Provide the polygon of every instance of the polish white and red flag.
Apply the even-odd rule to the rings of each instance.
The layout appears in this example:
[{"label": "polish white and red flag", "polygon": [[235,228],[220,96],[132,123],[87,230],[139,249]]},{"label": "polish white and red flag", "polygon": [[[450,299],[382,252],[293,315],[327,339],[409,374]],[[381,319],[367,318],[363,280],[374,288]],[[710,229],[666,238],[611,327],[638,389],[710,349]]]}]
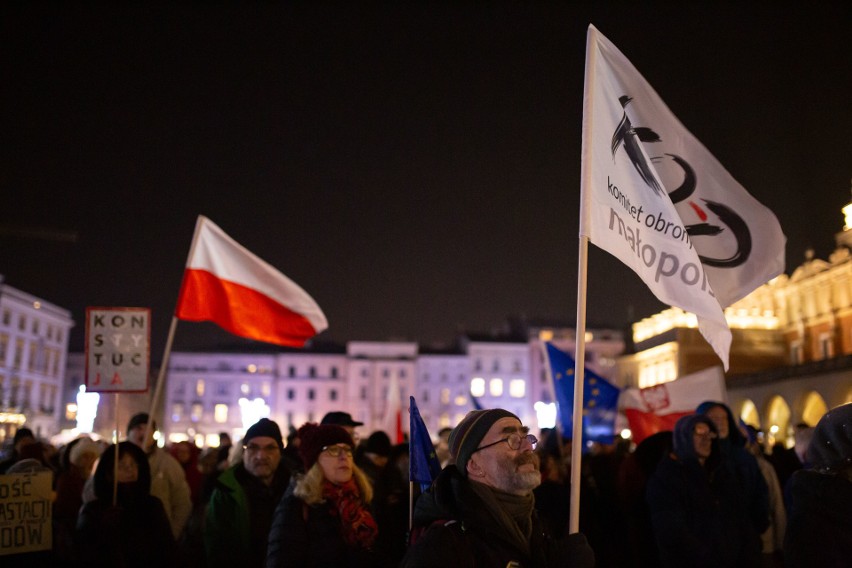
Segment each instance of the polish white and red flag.
[{"label": "polish white and red flag", "polygon": [[631,388],[622,391],[619,401],[619,406],[626,416],[634,443],[639,443],[650,435],[667,430],[672,431],[678,419],[694,413],[697,406],[705,401],[711,400],[727,403],[727,394],[722,367],[715,366],[674,380],[643,389]]},{"label": "polish white and red flag", "polygon": [[401,394],[397,376],[393,375],[390,379],[386,399],[386,408],[382,426],[382,430],[386,432],[394,444],[399,444],[404,442],[404,436],[402,422]]},{"label": "polish white and red flag", "polygon": [[306,341],[328,327],[327,320],[317,303],[298,285],[230,237],[220,228],[204,216],[199,216],[178,300],[175,316],[180,320],[212,322],[229,332],[242,337],[284,346],[303,347]]}]

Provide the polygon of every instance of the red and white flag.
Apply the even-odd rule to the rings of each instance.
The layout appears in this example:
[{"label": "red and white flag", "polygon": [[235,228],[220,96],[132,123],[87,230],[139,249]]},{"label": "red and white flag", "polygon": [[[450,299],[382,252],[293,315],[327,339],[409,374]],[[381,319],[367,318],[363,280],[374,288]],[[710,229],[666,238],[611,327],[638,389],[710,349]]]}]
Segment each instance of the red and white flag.
[{"label": "red and white flag", "polygon": [[619,401],[619,406],[626,416],[634,443],[639,443],[649,436],[660,431],[673,430],[678,419],[694,413],[697,406],[701,403],[708,400],[727,402],[727,393],[723,373],[720,367],[716,366],[682,377],[670,382],[663,383],[644,389],[630,388],[622,391]]},{"label": "red and white flag", "polygon": [[382,430],[387,433],[393,444],[399,444],[404,442],[404,437],[402,421],[401,395],[397,376],[393,374],[390,379],[387,392],[385,413],[382,425]]},{"label": "red and white flag", "polygon": [[316,302],[298,285],[234,240],[206,217],[199,216],[180,292],[175,315],[178,319],[193,321],[212,321],[227,331],[239,336],[285,346],[301,347],[310,338],[327,328],[327,320]]},{"label": "red and white flag", "polygon": [[588,31],[584,105],[580,233],[636,271],[660,301],[696,314],[700,330],[727,368],[731,335],[722,310],[784,271],[785,238],[775,215],[747,192],[684,126],[623,54],[591,25]]}]

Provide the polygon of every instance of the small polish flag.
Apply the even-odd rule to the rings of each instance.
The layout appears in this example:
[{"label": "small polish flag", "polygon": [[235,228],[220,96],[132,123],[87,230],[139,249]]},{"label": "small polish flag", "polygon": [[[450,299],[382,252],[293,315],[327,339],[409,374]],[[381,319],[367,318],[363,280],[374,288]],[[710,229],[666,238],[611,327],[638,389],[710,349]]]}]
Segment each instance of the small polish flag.
[{"label": "small polish flag", "polygon": [[234,240],[206,217],[199,216],[179,296],[175,315],[178,319],[192,321],[212,321],[230,333],[247,338],[285,346],[302,347],[306,341],[327,328],[327,320],[317,303],[298,285]]},{"label": "small polish flag", "polygon": [[662,431],[673,430],[678,419],[694,413],[697,406],[707,400],[727,402],[727,394],[722,367],[715,366],[677,379],[672,381],[641,389],[631,388],[622,391],[619,403],[627,418],[634,442],[638,444],[650,435]]}]

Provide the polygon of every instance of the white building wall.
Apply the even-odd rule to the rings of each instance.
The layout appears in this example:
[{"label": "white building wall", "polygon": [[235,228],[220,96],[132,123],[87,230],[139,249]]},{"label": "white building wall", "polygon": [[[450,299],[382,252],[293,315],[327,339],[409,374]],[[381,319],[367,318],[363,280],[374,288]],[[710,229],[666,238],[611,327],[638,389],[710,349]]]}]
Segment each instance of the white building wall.
[{"label": "white building wall", "polygon": [[58,432],[60,414],[64,409],[60,403],[66,365],[69,333],[74,324],[70,312],[37,297],[4,284],[0,275],[0,418],[0,444],[22,424],[31,429],[37,436],[47,438]]}]

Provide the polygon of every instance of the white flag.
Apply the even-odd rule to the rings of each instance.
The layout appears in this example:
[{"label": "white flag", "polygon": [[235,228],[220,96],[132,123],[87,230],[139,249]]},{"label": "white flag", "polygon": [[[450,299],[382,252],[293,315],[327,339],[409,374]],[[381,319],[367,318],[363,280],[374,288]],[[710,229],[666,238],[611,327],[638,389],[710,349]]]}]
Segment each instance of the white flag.
[{"label": "white flag", "polygon": [[751,196],[681,123],[623,54],[591,25],[588,31],[584,102],[580,233],[636,271],[660,301],[696,314],[701,332],[719,356],[727,371],[731,334],[722,310],[783,271],[785,238],[775,215]]}]

